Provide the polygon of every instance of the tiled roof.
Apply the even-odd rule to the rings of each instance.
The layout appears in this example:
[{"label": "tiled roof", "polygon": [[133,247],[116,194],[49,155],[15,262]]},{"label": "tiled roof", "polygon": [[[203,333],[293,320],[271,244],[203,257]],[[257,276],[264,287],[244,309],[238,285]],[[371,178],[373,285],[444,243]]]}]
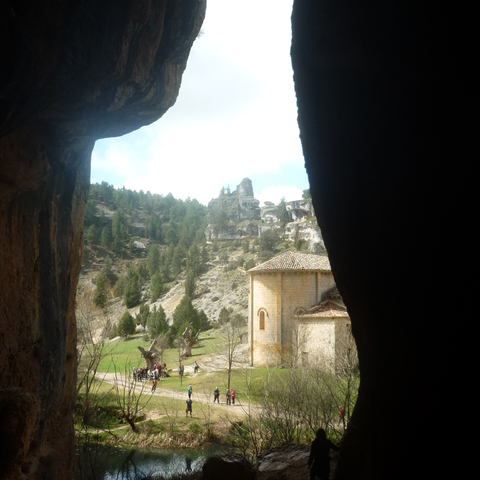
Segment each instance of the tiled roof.
[{"label": "tiled roof", "polygon": [[269,260],[247,271],[250,273],[278,271],[314,271],[331,272],[330,262],[327,256],[324,256],[288,251]]},{"label": "tiled roof", "polygon": [[321,317],[349,317],[349,316],[345,307],[334,302],[328,300],[312,307],[306,311],[298,314],[298,317],[304,318]]}]

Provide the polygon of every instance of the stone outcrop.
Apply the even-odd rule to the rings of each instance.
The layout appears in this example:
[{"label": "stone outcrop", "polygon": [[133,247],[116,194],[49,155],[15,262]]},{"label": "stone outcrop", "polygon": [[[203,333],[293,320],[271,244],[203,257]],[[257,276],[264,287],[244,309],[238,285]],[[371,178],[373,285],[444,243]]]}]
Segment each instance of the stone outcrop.
[{"label": "stone outcrop", "polygon": [[310,452],[310,447],[303,445],[283,445],[270,451],[259,460],[257,471],[257,480],[303,480],[309,477],[308,460]]},{"label": "stone outcrop", "polygon": [[260,219],[260,214],[259,201],[254,198],[253,187],[251,180],[245,177],[233,192],[226,191],[223,187],[218,198],[209,201],[207,216],[211,224],[215,221],[215,217],[220,210],[224,211],[229,222],[239,222],[243,220],[249,220]]},{"label": "stone outcrop", "polygon": [[0,88],[0,312],[0,435],[0,477],[6,479],[37,478],[70,479],[74,455],[74,436],[72,418],[76,371],[75,291],[80,271],[85,203],[90,181],[90,159],[95,140],[101,137],[121,135],[158,119],[175,102],[190,48],[200,29],[206,6],[204,0],[107,0],[100,2],[70,2],[55,0],[45,3],[28,0],[20,3],[4,2],[0,8],[1,65]]},{"label": "stone outcrop", "polygon": [[[205,235],[208,241],[219,240],[223,241],[234,240],[239,240],[245,237],[258,237],[265,231],[274,229],[292,241],[300,239],[308,243],[308,248],[311,253],[321,253],[325,247],[318,224],[316,223],[312,203],[310,199],[299,200],[286,202],[286,209],[291,220],[285,227],[279,223],[278,206],[269,201],[264,202],[264,206],[259,207],[259,201],[254,198],[253,184],[249,178],[244,178],[235,191],[231,193],[222,188],[219,197],[209,202],[207,216],[209,223],[205,231]],[[223,211],[226,219],[220,229],[217,223],[217,216],[219,211]]]},{"label": "stone outcrop", "polygon": [[256,480],[256,471],[241,455],[235,454],[229,454],[222,456],[217,456],[209,457],[203,466],[203,478],[206,480],[222,479],[223,478],[233,480]]}]

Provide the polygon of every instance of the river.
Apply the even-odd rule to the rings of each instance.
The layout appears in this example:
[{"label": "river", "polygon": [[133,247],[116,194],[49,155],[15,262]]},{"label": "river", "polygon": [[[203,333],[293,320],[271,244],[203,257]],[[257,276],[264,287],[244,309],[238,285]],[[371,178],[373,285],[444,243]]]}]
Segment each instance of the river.
[{"label": "river", "polygon": [[84,449],[81,453],[77,451],[77,458],[73,480],[133,480],[148,479],[160,475],[166,478],[171,478],[175,475],[200,471],[206,459],[212,455],[226,453],[226,450],[220,447],[191,450],[147,449],[130,450],[104,447],[98,447],[89,451]]}]

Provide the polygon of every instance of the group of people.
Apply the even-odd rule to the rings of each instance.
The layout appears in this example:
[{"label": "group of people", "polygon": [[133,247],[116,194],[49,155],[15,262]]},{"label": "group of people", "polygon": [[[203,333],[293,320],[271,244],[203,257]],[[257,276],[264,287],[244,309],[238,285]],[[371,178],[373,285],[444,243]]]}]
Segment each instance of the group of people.
[{"label": "group of people", "polygon": [[[226,397],[226,404],[228,405],[235,404],[236,393],[234,389],[231,390],[231,391],[227,388],[225,395]],[[219,404],[220,392],[217,386],[214,391],[214,402],[212,403],[218,402]]]},{"label": "group of people", "polygon": [[165,361],[163,364],[159,364],[155,363],[153,370],[144,367],[139,368],[133,367],[132,370],[133,381],[153,380],[157,380],[161,377],[167,377],[167,367]]}]

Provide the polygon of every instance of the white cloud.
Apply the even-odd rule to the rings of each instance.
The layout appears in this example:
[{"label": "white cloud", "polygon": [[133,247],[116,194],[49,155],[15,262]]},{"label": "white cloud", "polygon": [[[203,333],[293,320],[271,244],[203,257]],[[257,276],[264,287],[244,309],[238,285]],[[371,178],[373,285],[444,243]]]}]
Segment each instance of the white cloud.
[{"label": "white cloud", "polygon": [[255,198],[256,198],[260,201],[260,205],[263,205],[265,201],[270,201],[277,205],[283,197],[287,202],[290,201],[298,200],[302,199],[303,191],[296,187],[292,186],[278,185],[280,186],[273,186],[267,187],[261,190],[260,194],[255,194]]},{"label": "white cloud", "polygon": [[[157,122],[118,139],[110,139],[98,143],[92,157],[92,181],[104,180],[117,186],[163,194],[171,193],[178,198],[192,197],[206,204],[224,186],[243,178],[268,173],[274,174],[277,184],[289,184],[292,180],[281,172],[298,166],[303,172],[303,156],[299,139],[295,98],[290,57],[291,28],[290,23],[292,0],[246,0],[241,3],[222,0],[209,0],[203,35],[193,45],[176,104]],[[294,187],[276,187],[281,189]]]}]

